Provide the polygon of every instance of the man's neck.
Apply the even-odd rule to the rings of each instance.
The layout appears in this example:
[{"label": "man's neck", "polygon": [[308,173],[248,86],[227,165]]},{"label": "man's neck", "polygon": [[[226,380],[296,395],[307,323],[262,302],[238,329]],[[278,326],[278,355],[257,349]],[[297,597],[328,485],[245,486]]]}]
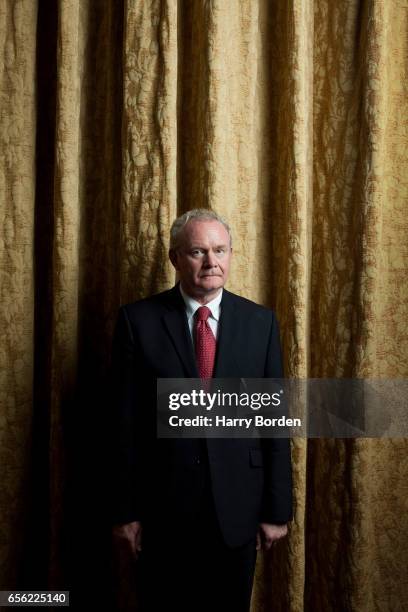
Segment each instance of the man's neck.
[{"label": "man's neck", "polygon": [[187,290],[180,282],[180,286],[184,293],[186,295],[192,299],[199,303],[203,306],[207,304],[216,298],[221,292],[222,288],[217,289],[212,292],[205,294],[193,294]]}]

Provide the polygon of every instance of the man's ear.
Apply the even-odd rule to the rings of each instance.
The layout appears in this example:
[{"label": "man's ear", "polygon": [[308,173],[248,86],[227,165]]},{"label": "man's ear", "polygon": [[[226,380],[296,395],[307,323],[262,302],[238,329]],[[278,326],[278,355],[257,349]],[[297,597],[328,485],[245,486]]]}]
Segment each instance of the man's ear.
[{"label": "man's ear", "polygon": [[169,257],[171,262],[173,266],[176,270],[180,270],[179,269],[177,258],[177,253],[175,250],[171,249],[170,251],[169,249]]}]

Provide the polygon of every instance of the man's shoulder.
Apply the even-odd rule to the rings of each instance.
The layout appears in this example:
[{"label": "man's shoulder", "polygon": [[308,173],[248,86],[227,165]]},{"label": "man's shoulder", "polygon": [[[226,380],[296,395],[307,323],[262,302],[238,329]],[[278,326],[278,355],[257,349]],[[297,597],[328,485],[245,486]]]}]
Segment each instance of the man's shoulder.
[{"label": "man's shoulder", "polygon": [[[156,316],[176,307],[183,306],[183,301],[177,285],[170,289],[121,306],[121,310],[124,310],[126,314],[129,318],[144,316]],[[269,320],[275,316],[272,309],[251,300],[240,295],[230,292],[224,288],[221,306],[232,306],[245,316],[246,315]]]},{"label": "man's shoulder", "polygon": [[236,293],[233,293],[224,289],[224,295],[223,299],[229,300],[237,307],[247,311],[256,312],[265,315],[270,316],[274,313],[272,309],[252,301]]},{"label": "man's shoulder", "polygon": [[135,316],[147,313],[157,312],[167,310],[171,305],[176,303],[180,299],[177,287],[172,287],[171,289],[128,303],[121,306],[120,309],[125,311],[128,316]]},{"label": "man's shoulder", "polygon": [[223,300],[227,301],[232,304],[244,314],[250,314],[262,318],[270,319],[275,317],[274,311],[272,309],[237,294],[231,292],[224,289],[224,293]]}]

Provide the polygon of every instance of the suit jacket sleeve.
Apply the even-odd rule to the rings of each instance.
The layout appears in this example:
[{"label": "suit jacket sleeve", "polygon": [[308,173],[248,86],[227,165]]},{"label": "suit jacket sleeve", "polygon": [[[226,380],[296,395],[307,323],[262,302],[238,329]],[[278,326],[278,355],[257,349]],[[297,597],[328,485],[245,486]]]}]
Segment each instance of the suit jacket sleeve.
[{"label": "suit jacket sleeve", "polygon": [[[263,453],[264,471],[264,488],[261,512],[261,522],[276,524],[283,524],[293,518],[292,501],[292,480],[291,461],[290,440],[283,438],[261,439]],[[272,321],[265,367],[265,378],[283,378],[283,370],[278,321],[272,312]]]},{"label": "suit jacket sleeve", "polygon": [[138,429],[137,425],[137,402],[141,400],[137,396],[140,392],[137,379],[138,366],[137,348],[125,306],[121,307],[117,319],[113,342],[112,359],[112,365],[111,404],[113,411],[112,419],[113,425],[111,433],[112,437],[111,470],[111,512],[113,524],[125,524],[140,519],[141,510],[138,495],[138,475],[137,470],[140,465],[138,454],[140,448],[136,438]]}]

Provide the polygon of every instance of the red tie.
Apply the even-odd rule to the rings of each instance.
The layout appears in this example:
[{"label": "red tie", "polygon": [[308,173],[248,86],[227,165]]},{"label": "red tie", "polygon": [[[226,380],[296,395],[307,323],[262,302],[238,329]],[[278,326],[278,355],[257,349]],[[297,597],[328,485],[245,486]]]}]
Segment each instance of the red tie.
[{"label": "red tie", "polygon": [[203,306],[198,308],[195,314],[195,324],[194,328],[196,357],[200,378],[211,378],[213,374],[216,350],[216,341],[208,322],[208,319],[211,314],[210,308]]}]

